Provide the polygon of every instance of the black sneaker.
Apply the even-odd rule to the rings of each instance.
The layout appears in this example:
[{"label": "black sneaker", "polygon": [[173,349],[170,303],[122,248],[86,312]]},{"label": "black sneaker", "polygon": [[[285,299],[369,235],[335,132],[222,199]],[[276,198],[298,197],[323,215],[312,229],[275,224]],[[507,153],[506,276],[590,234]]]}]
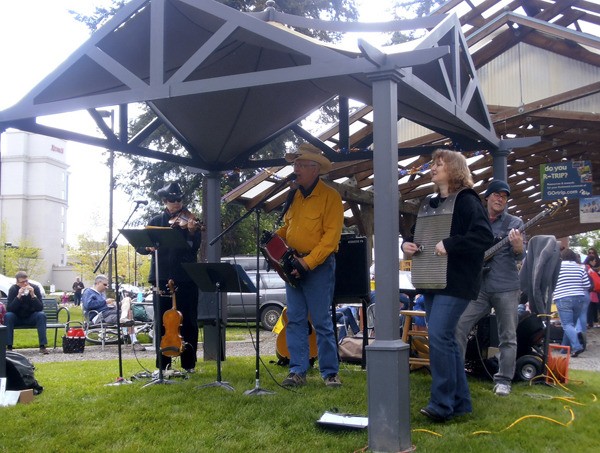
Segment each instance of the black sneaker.
[{"label": "black sneaker", "polygon": [[292,372],[288,374],[288,375],[282,382],[281,386],[292,387],[298,387],[302,386],[306,384],[306,377],[300,374],[294,373]]}]

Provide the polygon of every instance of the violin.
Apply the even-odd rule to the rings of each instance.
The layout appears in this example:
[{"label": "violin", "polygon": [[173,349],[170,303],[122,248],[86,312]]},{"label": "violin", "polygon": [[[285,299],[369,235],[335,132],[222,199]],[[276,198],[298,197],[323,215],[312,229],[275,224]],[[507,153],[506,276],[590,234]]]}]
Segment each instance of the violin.
[{"label": "violin", "polygon": [[168,222],[172,229],[176,227],[183,229],[187,229],[199,227],[202,228],[203,224],[195,215],[185,208],[176,213]]},{"label": "violin", "polygon": [[172,308],[164,312],[163,319],[163,325],[165,329],[165,332],[161,340],[160,347],[161,352],[164,356],[173,357],[180,356],[184,349],[183,340],[182,336],[180,334],[180,328],[183,318],[182,314],[177,310],[176,301],[176,292],[174,288],[174,282],[171,278],[168,283],[172,299]]}]

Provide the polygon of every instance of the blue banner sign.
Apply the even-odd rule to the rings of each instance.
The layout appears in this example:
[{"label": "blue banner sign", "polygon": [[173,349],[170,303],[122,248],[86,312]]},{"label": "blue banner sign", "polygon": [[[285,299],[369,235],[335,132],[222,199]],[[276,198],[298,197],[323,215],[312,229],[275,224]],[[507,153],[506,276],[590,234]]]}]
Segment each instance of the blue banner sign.
[{"label": "blue banner sign", "polygon": [[590,161],[563,161],[565,162],[544,164],[540,165],[540,176],[542,200],[554,200],[558,198],[568,197],[569,199],[591,197],[592,193],[592,175]]}]

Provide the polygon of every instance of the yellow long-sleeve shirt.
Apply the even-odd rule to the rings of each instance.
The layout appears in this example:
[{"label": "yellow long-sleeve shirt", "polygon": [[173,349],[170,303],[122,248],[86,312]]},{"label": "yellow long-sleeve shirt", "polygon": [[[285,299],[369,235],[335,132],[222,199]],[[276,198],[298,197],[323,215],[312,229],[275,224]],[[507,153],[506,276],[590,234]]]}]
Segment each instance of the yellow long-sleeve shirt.
[{"label": "yellow long-sleeve shirt", "polygon": [[288,245],[299,253],[308,255],[303,259],[311,270],[324,262],[329,255],[337,250],[341,235],[343,223],[343,205],[339,193],[320,179],[311,194],[306,199],[298,189],[292,203],[284,217],[284,225],[275,232],[285,240]]}]

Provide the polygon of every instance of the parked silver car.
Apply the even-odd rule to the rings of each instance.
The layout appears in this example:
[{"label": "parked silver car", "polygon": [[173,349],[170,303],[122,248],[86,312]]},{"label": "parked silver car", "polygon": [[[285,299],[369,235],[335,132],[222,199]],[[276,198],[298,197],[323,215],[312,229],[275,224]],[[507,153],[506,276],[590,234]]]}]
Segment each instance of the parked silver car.
[{"label": "parked silver car", "polygon": [[[268,271],[261,271],[260,278],[259,317],[262,327],[267,330],[272,330],[280,316],[283,309],[286,305],[285,283],[276,272]],[[227,293],[227,318],[228,322],[253,322],[256,318],[256,271],[245,271],[238,266],[238,271],[241,275],[240,278],[245,284],[241,285],[244,291],[240,293],[234,292]]]}]

